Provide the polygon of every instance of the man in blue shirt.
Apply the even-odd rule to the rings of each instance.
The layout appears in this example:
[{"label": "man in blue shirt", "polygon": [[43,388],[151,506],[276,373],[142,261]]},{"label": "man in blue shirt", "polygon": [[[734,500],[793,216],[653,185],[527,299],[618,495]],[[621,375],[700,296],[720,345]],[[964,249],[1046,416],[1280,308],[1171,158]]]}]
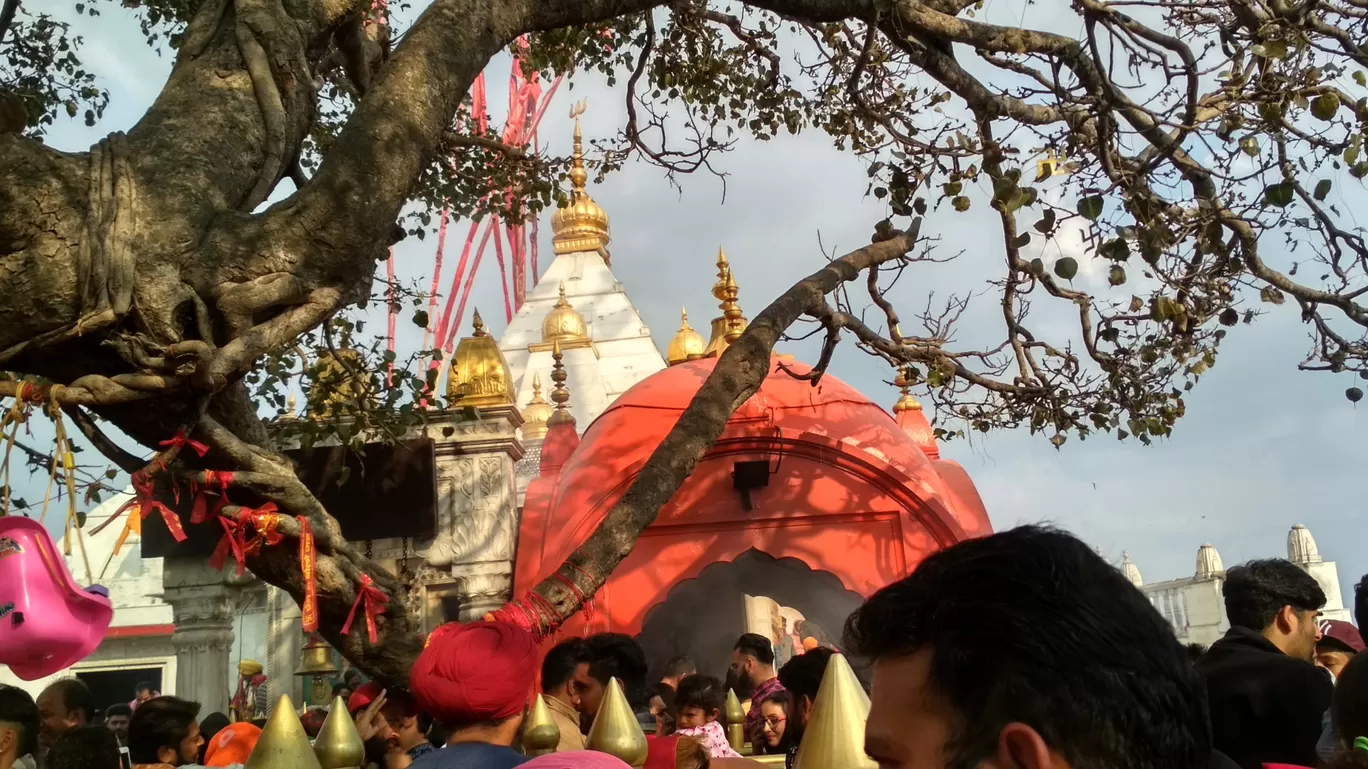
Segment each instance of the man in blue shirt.
[{"label": "man in blue shirt", "polygon": [[434,630],[411,673],[410,688],[420,708],[450,731],[446,746],[415,758],[410,769],[510,769],[530,760],[512,748],[522,723],[535,676],[539,652],[534,635],[513,623],[483,621],[466,623],[450,623]]}]

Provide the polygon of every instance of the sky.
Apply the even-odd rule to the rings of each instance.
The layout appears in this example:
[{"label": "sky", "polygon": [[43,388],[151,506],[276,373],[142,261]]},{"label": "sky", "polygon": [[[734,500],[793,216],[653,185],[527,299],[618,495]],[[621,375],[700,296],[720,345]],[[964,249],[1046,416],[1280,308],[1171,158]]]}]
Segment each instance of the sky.
[{"label": "sky", "polygon": [[[1300,522],[1312,531],[1326,560],[1337,560],[1344,597],[1368,567],[1363,491],[1352,480],[1366,444],[1364,414],[1344,398],[1347,377],[1297,372],[1308,336],[1290,302],[1248,325],[1231,329],[1216,366],[1187,398],[1187,412],[1170,437],[1149,447],[1107,436],[1070,440],[1058,451],[1043,436],[1007,431],[943,444],[941,454],[964,465],[978,486],[996,529],[1045,520],[1073,531],[1117,562],[1126,551],[1149,582],[1191,576],[1200,544],[1216,545],[1227,567],[1254,557],[1283,556],[1289,528]],[[766,142],[743,141],[719,164],[728,174],[725,199],[720,181],[708,176],[684,177],[677,191],[656,168],[635,163],[589,190],[613,222],[612,267],[663,350],[678,325],[679,307],[685,305],[696,329],[718,313],[711,289],[717,248],[726,248],[740,292],[740,304],[751,316],[790,285],[824,264],[823,250],[842,254],[867,243],[874,223],[886,215],[880,202],[864,196],[867,180],[862,164],[833,148],[825,136],[810,133]],[[47,140],[59,149],[81,152],[106,132],[129,128],[141,115],[164,82],[171,61],[144,46],[134,18],[116,4],[106,4],[98,25],[76,20],[85,41],[82,55],[112,94],[112,108],[93,130],[75,121],[58,125]],[[909,272],[891,298],[908,314],[934,296],[965,289],[977,294],[966,317],[965,335],[998,333],[991,323],[996,304],[983,280],[1002,258],[1000,236],[980,206],[967,217],[929,216],[922,233],[941,237],[941,249],[965,252],[955,263]],[[541,126],[542,141],[553,154],[567,155],[571,129],[566,113],[572,100],[586,98],[585,139],[608,138],[623,124],[622,92],[586,75],[558,94]],[[846,341],[837,352],[833,373],[885,407],[897,400],[890,370]],[[495,335],[504,327],[498,271],[491,257],[481,268],[471,299]],[[400,278],[430,280],[435,243],[431,239],[402,241],[394,250]],[[509,62],[498,58],[487,73],[492,96],[504,89]],[[401,316],[400,350],[417,348],[420,332]],[[447,254],[458,253],[466,224],[458,223],[448,235]],[[551,261],[549,213],[542,219],[542,263]],[[814,346],[788,348],[810,364],[816,359]],[[30,481],[27,496],[41,498],[45,476]],[[1081,274],[1102,273],[1083,256]],[[501,123],[502,106],[494,104],[494,118]],[[459,334],[470,332],[468,316]]]}]

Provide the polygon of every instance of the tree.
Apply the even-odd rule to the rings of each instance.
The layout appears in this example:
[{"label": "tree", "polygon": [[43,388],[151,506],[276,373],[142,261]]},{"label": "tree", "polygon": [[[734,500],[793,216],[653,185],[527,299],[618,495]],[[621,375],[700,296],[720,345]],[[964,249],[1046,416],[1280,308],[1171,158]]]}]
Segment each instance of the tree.
[{"label": "tree", "polygon": [[[470,130],[458,110],[473,79],[497,53],[527,34],[526,60],[547,73],[593,68],[624,82],[629,121],[602,153],[601,173],[640,157],[672,174],[714,169],[738,131],[763,139],[815,128],[868,164],[871,194],[889,205],[870,246],[836,259],[774,300],[727,351],[703,388],[606,522],[539,593],[565,618],[594,593],[717,437],[730,413],[760,386],[772,346],[802,317],[825,335],[815,381],[843,335],[910,373],[940,406],[942,437],[1025,424],[1057,445],[1101,431],[1145,441],[1167,434],[1184,409],[1183,395],[1212,364],[1227,327],[1254,320],[1259,304],[1295,303],[1313,338],[1302,369],[1368,375],[1368,251],[1340,192],[1365,175],[1365,6],[1358,0],[1086,0],[1047,10],[1072,35],[984,21],[982,0],[762,0],[713,4],[690,0],[435,0],[399,35],[385,10],[357,0],[131,0],[151,43],[175,47],[175,69],[139,123],[76,155],[47,148],[40,137],[61,111],[96,121],[106,100],[82,66],[70,30],[7,0],[0,11],[0,106],[0,369],[0,395],[61,408],[99,450],[146,483],[229,482],[236,499],[270,500],[285,512],[281,543],[250,555],[247,565],[263,579],[303,598],[296,543],[305,520],[315,533],[322,632],[358,666],[388,683],[400,683],[420,644],[414,619],[391,600],[378,645],[336,632],[366,574],[392,596],[401,586],[341,538],[337,525],[273,449],[246,380],[297,361],[301,336],[328,342],[350,306],[368,301],[375,262],[395,240],[422,229],[425,211],[448,200],[461,211],[511,205],[508,216],[525,216],[556,200],[560,162],[527,156]],[[916,243],[923,215],[952,224],[978,200],[1000,221],[1001,272],[985,278],[1002,302],[1002,341],[962,350],[952,340],[964,299],[917,313],[921,331],[908,331],[886,293],[892,281],[922,261],[946,258]],[[1030,324],[1031,299],[1059,300],[1078,318],[1075,328],[1051,340]],[[1074,233],[1106,278],[1091,279],[1076,255],[1047,259],[1042,247]],[[101,421],[157,452],[150,464],[116,445]],[[520,201],[487,195],[492,180],[521,186]],[[298,188],[276,204],[257,210],[286,178]],[[421,420],[411,397],[382,404]],[[252,508],[227,504],[219,514],[240,523]],[[866,301],[848,293],[859,279]]]}]

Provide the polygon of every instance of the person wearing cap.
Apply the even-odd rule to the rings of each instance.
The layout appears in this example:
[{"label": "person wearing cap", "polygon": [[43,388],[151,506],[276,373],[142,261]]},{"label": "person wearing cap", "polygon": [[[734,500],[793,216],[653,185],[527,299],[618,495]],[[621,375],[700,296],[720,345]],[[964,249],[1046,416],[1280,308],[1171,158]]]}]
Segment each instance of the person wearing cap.
[{"label": "person wearing cap", "polygon": [[[1345,667],[1357,654],[1366,648],[1359,630],[1349,622],[1337,620],[1322,620],[1319,627],[1321,636],[1316,645],[1316,665],[1326,670],[1336,683]],[[1322,719],[1322,733],[1316,747],[1317,754],[1323,763],[1329,763],[1339,750],[1340,740],[1331,717],[1331,710],[1327,709]]]},{"label": "person wearing cap", "polygon": [[421,711],[430,715],[449,730],[447,746],[414,760],[410,769],[510,769],[529,760],[511,747],[522,724],[536,675],[539,653],[533,633],[515,624],[496,620],[446,624],[433,631],[410,674],[410,690]]}]

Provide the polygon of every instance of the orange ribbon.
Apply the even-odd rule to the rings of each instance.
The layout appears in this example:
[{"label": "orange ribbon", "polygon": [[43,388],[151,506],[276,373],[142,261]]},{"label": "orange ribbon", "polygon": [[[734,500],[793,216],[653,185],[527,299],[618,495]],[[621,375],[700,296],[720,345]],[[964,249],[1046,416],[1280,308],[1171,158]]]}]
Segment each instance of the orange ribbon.
[{"label": "orange ribbon", "polygon": [[178,543],[183,542],[187,539],[177,515],[167,506],[153,498],[153,480],[141,470],[131,475],[131,482],[136,496],[118,509],[113,517],[117,516],[126,510],[136,509],[140,518],[145,519],[154,512],[159,512],[169,532]]},{"label": "orange ribbon", "polygon": [[[303,632],[316,632],[318,627],[318,611],[315,551],[315,542],[309,522],[303,515],[297,518],[301,528],[299,556],[305,587],[304,601],[301,608]],[[371,630],[372,642],[374,642],[374,629],[372,623]]]},{"label": "orange ribbon", "polygon": [[356,598],[352,606],[345,623],[341,630],[341,635],[348,635],[358,608],[364,606],[364,612],[367,625],[369,640],[372,645],[376,644],[378,636],[375,621],[377,617],[385,612],[385,606],[389,601],[389,596],[375,586],[373,581],[367,574],[362,574]]}]

